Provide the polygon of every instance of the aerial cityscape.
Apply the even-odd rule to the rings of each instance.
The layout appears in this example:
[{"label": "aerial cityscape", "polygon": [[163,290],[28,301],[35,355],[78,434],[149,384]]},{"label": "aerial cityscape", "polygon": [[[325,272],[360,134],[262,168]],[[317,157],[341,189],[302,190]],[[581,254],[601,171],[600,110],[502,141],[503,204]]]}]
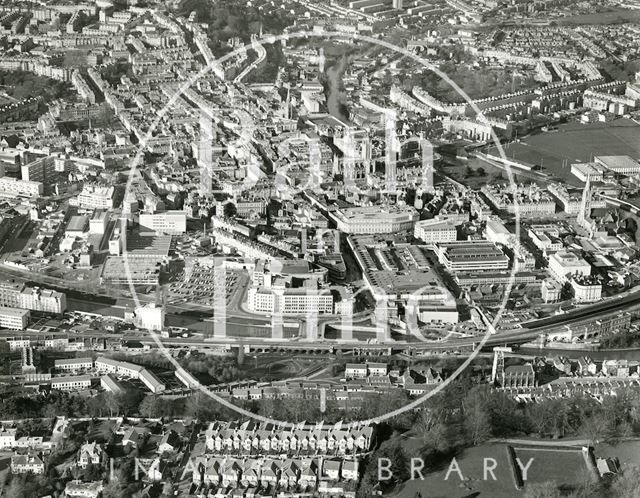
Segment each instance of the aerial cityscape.
[{"label": "aerial cityscape", "polygon": [[156,498],[161,497],[406,498],[640,498],[640,0],[105,0],[0,0],[0,496],[14,498]]}]

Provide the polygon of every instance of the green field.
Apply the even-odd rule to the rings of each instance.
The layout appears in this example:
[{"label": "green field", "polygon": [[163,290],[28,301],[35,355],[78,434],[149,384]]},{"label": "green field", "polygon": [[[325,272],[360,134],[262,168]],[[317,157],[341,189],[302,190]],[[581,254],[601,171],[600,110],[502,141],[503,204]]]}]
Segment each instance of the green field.
[{"label": "green field", "polygon": [[612,24],[637,22],[640,18],[640,11],[633,9],[618,8],[616,7],[603,12],[597,12],[586,14],[579,14],[558,19],[554,19],[555,23],[560,24],[578,25],[591,24]]},{"label": "green field", "polygon": [[[597,123],[584,125],[577,123],[571,123],[560,126],[557,132],[540,133],[523,138],[521,142],[507,145],[504,149],[506,155],[510,158],[533,165],[542,166],[545,173],[561,178],[572,184],[580,186],[580,182],[570,173],[570,164],[577,162],[589,162],[594,155],[628,155],[636,159],[640,157],[640,126],[633,121],[625,119],[620,119],[610,123]],[[497,149],[491,148],[488,153],[499,155]],[[568,166],[563,169],[562,164],[565,158],[568,162]]]},{"label": "green field", "polygon": [[[445,497],[458,498],[472,496],[498,498],[510,498],[520,495],[515,486],[506,450],[506,444],[486,444],[481,446],[469,448],[455,458],[464,478],[461,482],[458,472],[453,471],[449,474],[449,478],[445,480],[451,461],[444,462],[440,468],[431,471],[425,470],[424,475],[424,480],[415,480],[406,482],[393,496],[397,498],[414,497],[419,492],[426,497]],[[489,473],[484,481],[483,467],[485,458],[493,458],[498,463],[494,472],[496,479],[495,482]],[[418,452],[407,451],[409,458],[418,456]]]},{"label": "green field", "polygon": [[580,484],[589,482],[590,476],[580,449],[547,448],[515,447],[516,456],[525,465],[533,458],[532,462],[528,470],[527,481],[531,483],[542,483],[548,481],[554,481],[559,488],[569,491],[577,488]]},{"label": "green field", "polygon": [[[486,443],[479,446],[468,448],[456,456],[456,461],[463,476],[463,481],[455,470],[450,472],[447,481],[445,478],[451,465],[450,460],[443,461],[438,468],[424,469],[424,480],[407,481],[390,496],[397,498],[414,497],[418,492],[427,497],[464,497],[511,498],[525,495],[527,484],[521,489],[517,489],[507,450],[507,445],[503,443]],[[567,491],[575,489],[590,479],[580,448],[537,446],[533,440],[531,445],[515,445],[515,455],[527,469],[527,482],[538,484],[553,480],[560,489]],[[420,438],[408,438],[402,443],[408,458],[420,456]],[[494,459],[496,464],[494,472],[495,478],[489,473],[485,476],[484,469],[485,459]],[[610,451],[596,450],[596,456],[614,456],[620,454],[615,446]],[[637,446],[628,448],[629,452],[637,450]],[[488,460],[486,466],[491,467],[494,463]],[[535,459],[529,464],[531,458]]]}]

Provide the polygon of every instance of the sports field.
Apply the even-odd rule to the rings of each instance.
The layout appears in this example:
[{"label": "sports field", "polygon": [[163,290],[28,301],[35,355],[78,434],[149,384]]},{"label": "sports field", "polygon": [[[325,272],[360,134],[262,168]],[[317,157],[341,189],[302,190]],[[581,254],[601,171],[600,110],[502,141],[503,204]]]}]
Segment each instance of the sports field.
[{"label": "sports field", "polygon": [[[543,172],[549,175],[561,178],[572,184],[579,186],[582,184],[569,172],[571,163],[591,161],[594,155],[628,155],[636,159],[640,158],[640,125],[631,120],[620,119],[610,123],[600,123],[588,124],[570,123],[560,126],[558,131],[554,132],[540,133],[523,138],[521,142],[507,145],[504,149],[507,156],[513,159],[542,167]],[[499,155],[494,147],[489,153]],[[567,160],[567,166],[563,167],[563,160]]]},{"label": "sports field", "polygon": [[[451,460],[445,461],[435,469],[424,469],[424,480],[420,480],[417,474],[415,480],[407,481],[393,494],[393,498],[411,498],[420,493],[425,497],[474,497],[511,498],[521,495],[515,486],[505,445],[501,444],[487,444],[467,449],[456,457],[456,463],[452,464]],[[492,475],[484,472],[484,458],[495,460],[497,465]],[[459,466],[460,472],[454,471],[447,474],[451,466]],[[408,452],[409,457],[419,457],[419,451],[414,453]],[[489,461],[488,466],[492,466],[493,462]]]}]

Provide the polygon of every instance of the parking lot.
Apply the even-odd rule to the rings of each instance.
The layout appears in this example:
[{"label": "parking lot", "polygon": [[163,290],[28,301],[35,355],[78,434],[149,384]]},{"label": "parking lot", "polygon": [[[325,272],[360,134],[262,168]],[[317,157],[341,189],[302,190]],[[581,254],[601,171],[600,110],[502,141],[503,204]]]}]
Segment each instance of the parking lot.
[{"label": "parking lot", "polygon": [[168,304],[194,304],[210,308],[214,306],[217,295],[224,295],[225,306],[229,307],[237,302],[240,289],[246,285],[248,277],[245,273],[222,269],[223,275],[216,275],[211,267],[196,264],[184,270],[181,274],[177,275],[176,281],[169,285],[167,300]]}]

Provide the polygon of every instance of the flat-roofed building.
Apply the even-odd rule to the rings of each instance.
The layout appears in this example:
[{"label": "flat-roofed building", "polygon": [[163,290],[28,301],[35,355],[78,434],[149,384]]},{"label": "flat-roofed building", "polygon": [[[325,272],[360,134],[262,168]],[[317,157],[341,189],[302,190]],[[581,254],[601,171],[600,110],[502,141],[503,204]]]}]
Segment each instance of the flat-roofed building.
[{"label": "flat-roofed building", "polygon": [[553,303],[557,302],[561,299],[561,295],[562,287],[556,280],[548,278],[544,280],[541,286],[541,297],[545,303]]},{"label": "flat-roofed building", "polygon": [[143,259],[129,259],[127,263],[124,256],[108,256],[103,265],[101,276],[102,281],[106,283],[127,285],[131,283],[135,285],[158,285],[160,274],[162,264],[158,261]]},{"label": "flat-roofed building", "polygon": [[506,246],[510,246],[510,241],[515,237],[506,227],[500,220],[495,219],[487,220],[485,232],[486,239],[492,242]]},{"label": "flat-roofed building", "polygon": [[126,240],[126,250],[128,258],[145,259],[162,260],[167,258],[171,249],[172,235],[145,235],[133,233],[128,233]]},{"label": "flat-roofed building", "polygon": [[563,246],[562,240],[558,237],[557,230],[549,232],[544,229],[538,229],[533,227],[528,230],[528,234],[535,246],[544,252],[554,252],[562,250]]},{"label": "flat-roofed building", "polygon": [[165,234],[178,235],[186,233],[187,228],[186,223],[187,216],[186,211],[176,210],[172,210],[150,214],[140,214],[139,217],[140,232],[148,231],[160,234]]},{"label": "flat-roofed building", "polygon": [[122,250],[122,241],[119,233],[113,233],[109,241],[109,254],[116,257],[121,256]]},{"label": "flat-roofed building", "polygon": [[599,182],[603,181],[605,171],[606,171],[605,167],[598,163],[576,163],[571,165],[571,173],[582,182],[586,182],[588,177],[592,182]]},{"label": "flat-roofed building", "polygon": [[457,238],[457,231],[456,226],[452,223],[433,218],[435,219],[418,221],[415,225],[414,230],[414,236],[429,245],[439,242],[446,242],[455,241]]},{"label": "flat-roofed building", "polygon": [[42,182],[38,182],[25,180],[19,180],[13,177],[8,177],[0,177],[0,197],[10,198],[17,197],[26,197],[33,198],[42,196],[44,191],[44,187]]},{"label": "flat-roofed building", "polygon": [[28,326],[30,315],[30,311],[24,309],[14,308],[0,307],[0,327],[2,328],[16,330],[23,330]]},{"label": "flat-roofed building", "polygon": [[574,253],[566,251],[559,251],[549,256],[549,271],[553,277],[561,283],[566,282],[571,275],[580,275],[587,276],[591,274],[591,265],[581,257]]},{"label": "flat-roofed building", "polygon": [[66,294],[49,289],[42,289],[38,287],[25,287],[18,295],[18,307],[35,311],[40,311],[61,314],[66,310]]},{"label": "flat-roofed building", "polygon": [[329,213],[336,223],[338,229],[344,233],[355,234],[364,234],[389,233],[403,231],[412,229],[419,218],[418,212],[412,207],[363,206],[365,207],[351,207],[338,210]]},{"label": "flat-roofed building", "polygon": [[281,313],[284,315],[303,315],[311,313],[325,314],[329,314],[333,313],[333,295],[329,292],[325,292],[314,289],[297,288],[293,289],[272,289],[251,287],[248,292],[248,307],[250,311],[269,314],[276,313]]},{"label": "flat-roofed building", "polygon": [[456,272],[460,271],[465,272],[483,270],[506,270],[509,266],[509,258],[494,243],[485,241],[453,241],[455,242],[436,243],[435,251],[438,256],[440,263],[444,265],[449,271]]},{"label": "flat-roofed building", "polygon": [[54,363],[55,370],[60,371],[72,371],[89,370],[93,368],[93,359],[89,357],[90,358],[76,358],[55,360]]},{"label": "flat-roofed building", "polygon": [[35,160],[21,166],[21,178],[26,181],[41,182],[45,184],[49,183],[55,180],[56,175],[55,166],[55,157],[40,157]]},{"label": "flat-roofed building", "polygon": [[147,305],[136,307],[135,312],[134,325],[139,328],[148,330],[159,331],[163,329],[165,317],[165,311],[163,306],[157,306],[153,303],[148,303]]},{"label": "flat-roofed building", "polygon": [[24,348],[28,348],[31,344],[30,338],[16,337],[11,337],[5,339],[9,346],[10,351],[15,351],[20,350]]},{"label": "flat-roofed building", "polygon": [[81,376],[70,376],[52,379],[51,384],[51,388],[59,390],[78,390],[87,389],[91,387],[91,376],[87,375]]},{"label": "flat-roofed building", "polygon": [[630,176],[634,176],[640,174],[640,163],[629,156],[625,155],[621,155],[617,156],[594,156],[594,162],[603,166],[608,170],[616,174]]},{"label": "flat-roofed building", "polygon": [[591,277],[585,277],[580,275],[571,279],[571,284],[574,294],[574,300],[579,303],[587,303],[599,301],[602,297],[602,286],[600,282]]},{"label": "flat-roofed building", "polygon": [[109,211],[102,209],[96,209],[93,213],[89,222],[89,232],[95,234],[103,234],[106,232],[109,221]]},{"label": "flat-roofed building", "polygon": [[19,307],[18,295],[19,295],[24,286],[22,283],[0,282],[0,306],[13,307]]},{"label": "flat-roofed building", "polygon": [[80,209],[112,209],[114,205],[115,187],[105,187],[85,185],[82,192],[77,197],[77,204]]},{"label": "flat-roofed building", "polygon": [[512,276],[512,271],[501,270],[503,271],[487,271],[465,272],[456,272],[455,279],[460,287],[467,287],[489,285],[506,285],[511,282],[515,285],[526,283],[534,283],[537,279],[535,273],[525,271],[516,273]]},{"label": "flat-roofed building", "polygon": [[79,215],[77,216],[72,216],[69,221],[66,228],[65,233],[65,237],[81,237],[87,230],[89,226],[89,218],[86,216]]}]

